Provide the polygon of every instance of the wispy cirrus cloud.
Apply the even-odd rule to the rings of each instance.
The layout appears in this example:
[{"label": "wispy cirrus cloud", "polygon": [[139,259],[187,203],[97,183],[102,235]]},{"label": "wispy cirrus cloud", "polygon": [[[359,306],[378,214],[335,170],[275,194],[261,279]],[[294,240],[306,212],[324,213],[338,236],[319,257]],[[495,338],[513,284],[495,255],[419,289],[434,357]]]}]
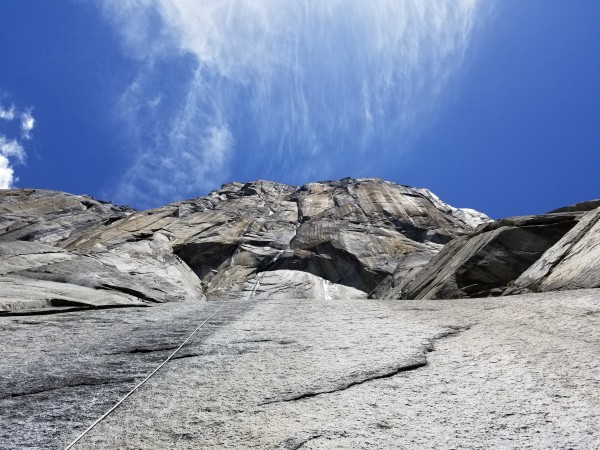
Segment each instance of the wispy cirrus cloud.
[{"label": "wispy cirrus cloud", "polygon": [[199,193],[234,175],[261,173],[263,178],[281,178],[281,172],[293,179],[324,178],[341,165],[351,169],[381,163],[405,150],[436,109],[445,89],[459,70],[484,8],[480,0],[377,0],[370,2],[359,0],[104,0],[102,10],[122,35],[125,50],[140,62],[139,75],[120,99],[118,109],[129,130],[137,151],[118,188],[118,198],[143,206]]},{"label": "wispy cirrus cloud", "polygon": [[[35,120],[30,109],[20,111],[13,105],[6,107],[0,104],[0,189],[5,189],[12,188],[18,179],[14,174],[14,163],[21,164],[25,162],[26,156],[23,141],[30,140],[32,137],[31,133],[35,125]],[[17,137],[8,137],[12,135]]]}]

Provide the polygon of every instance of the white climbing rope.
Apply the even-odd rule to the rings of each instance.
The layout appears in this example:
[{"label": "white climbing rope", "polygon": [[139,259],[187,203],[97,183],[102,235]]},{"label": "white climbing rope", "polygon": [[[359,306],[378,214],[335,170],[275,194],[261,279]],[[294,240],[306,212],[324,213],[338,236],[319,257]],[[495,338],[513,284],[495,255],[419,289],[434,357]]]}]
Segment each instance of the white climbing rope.
[{"label": "white climbing rope", "polygon": [[250,299],[253,299],[258,288],[260,284],[260,277],[261,273],[258,273],[257,276],[256,281],[250,295]]},{"label": "white climbing rope", "polygon": [[194,329],[181,345],[175,350],[157,367],[153,371],[122,398],[111,408],[93,423],[65,448],[65,450],[69,450],[99,423],[111,414],[115,410],[129,397],[163,367],[167,363],[172,359],[175,355],[191,338],[197,331],[221,310],[224,305],[223,303],[217,310],[210,316]]}]

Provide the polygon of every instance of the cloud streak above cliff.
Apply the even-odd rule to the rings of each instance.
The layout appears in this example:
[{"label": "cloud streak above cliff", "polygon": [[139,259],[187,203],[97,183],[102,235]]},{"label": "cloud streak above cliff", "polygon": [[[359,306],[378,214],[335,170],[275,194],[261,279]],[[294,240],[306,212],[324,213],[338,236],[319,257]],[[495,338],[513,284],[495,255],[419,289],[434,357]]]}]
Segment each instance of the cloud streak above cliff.
[{"label": "cloud streak above cliff", "polygon": [[335,177],[341,172],[355,176],[375,165],[398,158],[425,127],[429,126],[448,86],[458,73],[484,10],[478,0],[378,0],[370,3],[360,0],[246,0],[128,0],[105,0],[101,10],[121,34],[125,51],[140,63],[137,77],[120,98],[115,108],[129,133],[128,138],[136,150],[115,194],[120,200],[144,206],[196,194],[232,177],[241,178],[260,169],[266,178],[289,181]]}]

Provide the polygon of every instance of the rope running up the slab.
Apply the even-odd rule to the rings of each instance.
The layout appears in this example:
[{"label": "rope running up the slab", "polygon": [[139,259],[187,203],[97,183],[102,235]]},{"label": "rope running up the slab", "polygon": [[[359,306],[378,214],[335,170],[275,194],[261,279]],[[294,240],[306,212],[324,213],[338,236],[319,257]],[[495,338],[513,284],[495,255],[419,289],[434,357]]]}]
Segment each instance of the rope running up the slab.
[{"label": "rope running up the slab", "polygon": [[69,450],[78,442],[99,423],[107,417],[125,401],[130,396],[156,373],[167,363],[172,359],[175,355],[191,338],[197,331],[213,317],[215,316],[224,305],[223,303],[215,312],[194,329],[181,345],[174,351],[157,367],[144,379],[104,414],[93,423],[65,448],[65,450]]}]

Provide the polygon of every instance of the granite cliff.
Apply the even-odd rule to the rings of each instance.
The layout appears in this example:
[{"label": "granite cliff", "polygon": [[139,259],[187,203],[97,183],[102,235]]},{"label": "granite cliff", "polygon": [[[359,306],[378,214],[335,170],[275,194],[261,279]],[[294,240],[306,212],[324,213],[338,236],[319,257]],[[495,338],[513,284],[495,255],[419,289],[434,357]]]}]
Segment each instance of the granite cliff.
[{"label": "granite cliff", "polygon": [[423,266],[448,242],[473,231],[479,224],[489,221],[486,216],[471,210],[452,208],[427,190],[411,188],[375,179],[347,179],[295,187],[264,181],[228,184],[206,196],[140,212],[99,202],[88,197],[41,190],[12,190],[0,192],[0,251],[4,259],[0,270],[3,289],[3,310],[121,305],[144,305],[161,302],[227,297],[267,297],[281,295],[302,298],[364,298],[392,273],[409,273]]},{"label": "granite cliff", "polygon": [[[600,201],[585,202],[540,215],[492,220],[477,211],[452,207],[428,191],[374,179],[342,179],[297,187],[265,181],[227,184],[205,196],[142,212],[67,193],[29,189],[0,191],[0,448],[138,448],[142,449],[251,448],[297,449],[305,448],[597,448],[600,444],[599,341],[600,281]],[[422,301],[452,297],[453,301]]]},{"label": "granite cliff", "polygon": [[5,311],[121,306],[142,306],[172,301],[283,296],[297,298],[397,298],[412,299],[478,297],[514,292],[598,287],[598,202],[589,202],[542,215],[511,218],[495,221],[476,211],[451,207],[428,190],[403,186],[377,179],[344,179],[339,181],[317,182],[298,187],[265,181],[227,184],[206,196],[139,212],[82,196],[43,190],[0,190],[0,307]]}]

